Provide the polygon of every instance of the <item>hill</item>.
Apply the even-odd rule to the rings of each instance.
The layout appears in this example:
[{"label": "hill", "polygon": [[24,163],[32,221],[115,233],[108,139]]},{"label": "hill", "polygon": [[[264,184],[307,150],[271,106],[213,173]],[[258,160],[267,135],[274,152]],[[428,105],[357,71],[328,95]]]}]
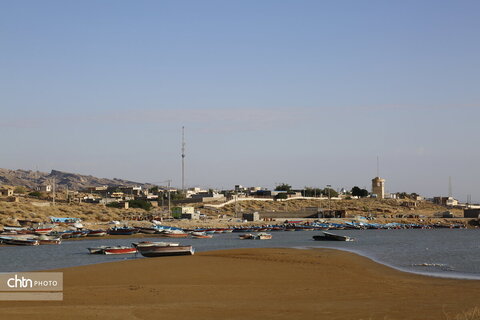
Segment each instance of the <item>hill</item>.
[{"label": "hill", "polygon": [[120,186],[142,186],[142,188],[149,188],[153,186],[152,184],[135,182],[121,179],[116,179],[99,178],[89,175],[83,175],[53,170],[49,173],[27,170],[12,170],[0,168],[0,184],[12,186],[21,186],[33,189],[38,186],[49,184],[55,179],[56,186],[60,189],[81,190],[93,186],[109,186],[113,187]]}]

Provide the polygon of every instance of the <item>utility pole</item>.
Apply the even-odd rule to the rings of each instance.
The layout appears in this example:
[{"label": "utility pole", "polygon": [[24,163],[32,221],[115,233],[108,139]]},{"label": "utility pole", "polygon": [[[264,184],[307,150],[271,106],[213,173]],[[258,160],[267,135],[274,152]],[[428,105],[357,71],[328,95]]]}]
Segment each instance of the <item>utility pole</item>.
[{"label": "utility pole", "polygon": [[329,212],[331,216],[331,197],[330,193],[331,185],[327,185],[328,191],[328,196],[329,202],[328,200],[329,206]]},{"label": "utility pole", "polygon": [[182,155],[181,153],[182,161],[182,193],[185,194],[184,174],[185,172],[185,139],[184,130],[184,126],[182,126]]},{"label": "utility pole", "polygon": [[55,195],[56,188],[55,183],[56,185],[56,180],[54,177],[52,180],[52,202],[54,206],[55,204],[55,199],[56,193]]},{"label": "utility pole", "polygon": [[168,199],[168,210],[170,216],[171,214],[171,209],[170,194],[170,186],[171,180],[167,180],[168,186],[167,184],[168,190],[167,189]]}]

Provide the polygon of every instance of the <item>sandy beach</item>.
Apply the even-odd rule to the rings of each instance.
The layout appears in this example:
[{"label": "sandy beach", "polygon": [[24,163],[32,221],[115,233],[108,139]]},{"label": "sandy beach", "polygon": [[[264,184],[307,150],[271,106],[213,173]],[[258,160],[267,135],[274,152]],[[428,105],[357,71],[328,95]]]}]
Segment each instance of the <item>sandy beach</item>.
[{"label": "sandy beach", "polygon": [[243,319],[247,318],[260,319],[465,319],[456,316],[480,306],[480,281],[470,280],[444,279],[404,273],[376,263],[366,258],[351,253],[326,249],[301,250],[293,249],[239,249],[199,253],[194,256],[154,258],[148,259],[128,259],[118,262],[76,267],[59,270],[64,272],[64,302],[0,302],[0,319],[154,319]]}]

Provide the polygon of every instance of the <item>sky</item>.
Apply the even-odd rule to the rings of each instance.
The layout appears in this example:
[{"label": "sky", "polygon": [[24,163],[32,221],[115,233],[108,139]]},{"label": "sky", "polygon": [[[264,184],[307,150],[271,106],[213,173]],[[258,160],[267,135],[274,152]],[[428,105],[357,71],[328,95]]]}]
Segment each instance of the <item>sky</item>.
[{"label": "sky", "polygon": [[185,182],[187,187],[231,188],[235,185],[271,187],[285,182],[295,187],[370,188],[372,178],[377,175],[377,156],[380,160],[379,173],[385,179],[387,192],[416,192],[426,196],[448,195],[448,183],[451,176],[453,196],[464,202],[469,194],[474,202],[480,202],[480,153],[479,142],[480,90],[480,2],[463,0],[368,1],[246,0],[70,1],[0,0],[0,168],[48,171],[52,169],[109,178],[121,178],[142,182],[160,183],[171,178],[174,186],[181,186],[181,141],[183,125],[186,139]]}]

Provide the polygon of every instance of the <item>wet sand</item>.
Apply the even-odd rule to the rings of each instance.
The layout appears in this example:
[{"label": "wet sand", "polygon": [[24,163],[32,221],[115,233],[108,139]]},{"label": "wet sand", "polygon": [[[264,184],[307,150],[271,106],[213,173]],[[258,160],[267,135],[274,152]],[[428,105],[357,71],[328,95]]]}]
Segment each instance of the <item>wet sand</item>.
[{"label": "wet sand", "polygon": [[236,249],[201,253],[194,256],[130,259],[124,261],[61,269],[64,273],[64,302],[0,302],[0,319],[226,319],[452,319],[464,311],[480,306],[480,281],[470,280],[442,279],[406,273],[392,269],[355,254],[329,249],[298,250],[294,249]]}]

